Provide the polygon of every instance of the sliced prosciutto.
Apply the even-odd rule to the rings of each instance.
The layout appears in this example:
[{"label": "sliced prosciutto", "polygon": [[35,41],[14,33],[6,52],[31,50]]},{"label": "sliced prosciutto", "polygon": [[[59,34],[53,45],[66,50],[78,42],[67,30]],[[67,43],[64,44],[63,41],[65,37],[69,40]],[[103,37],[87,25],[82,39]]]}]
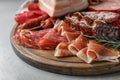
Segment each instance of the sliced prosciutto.
[{"label": "sliced prosciutto", "polygon": [[17,42],[21,45],[25,46],[26,47],[32,48],[43,49],[55,49],[57,45],[61,42],[67,41],[65,37],[61,36],[59,32],[53,29],[47,29],[43,30],[37,31],[24,30],[20,30],[22,31],[18,30],[16,31],[14,37]]},{"label": "sliced prosciutto", "polygon": [[67,38],[68,42],[69,42],[77,38],[80,34],[80,32],[78,32],[72,29],[67,23],[63,21],[60,21],[56,23],[54,27],[54,29],[58,30],[61,34],[63,36]]},{"label": "sliced prosciutto", "polygon": [[81,59],[87,63],[92,63],[94,61],[105,61],[118,62],[119,60],[118,59],[120,56],[119,51],[118,51],[111,49],[108,48],[100,44],[95,41],[89,41],[89,43],[87,47],[85,48],[84,48],[77,53],[77,56]]},{"label": "sliced prosciutto", "polygon": [[80,50],[86,47],[87,47],[88,40],[82,35],[81,35],[73,41],[71,43],[68,47],[69,51],[71,51],[73,54],[77,54]]},{"label": "sliced prosciutto", "polygon": [[120,10],[120,0],[103,0],[103,2],[99,4],[95,5],[93,5],[89,6],[89,10],[92,11],[107,11],[118,12],[119,14]]},{"label": "sliced prosciutto", "polygon": [[58,45],[55,50],[54,56],[57,57],[64,57],[73,56],[73,55],[68,49],[68,47],[69,43],[67,42],[62,42],[59,44]]},{"label": "sliced prosciutto", "polygon": [[53,29],[52,29],[50,30],[49,31],[49,32],[41,38],[39,42],[38,41],[38,46],[42,49],[55,49],[57,45],[61,42],[67,41],[65,37],[61,36],[61,35],[57,30]]}]

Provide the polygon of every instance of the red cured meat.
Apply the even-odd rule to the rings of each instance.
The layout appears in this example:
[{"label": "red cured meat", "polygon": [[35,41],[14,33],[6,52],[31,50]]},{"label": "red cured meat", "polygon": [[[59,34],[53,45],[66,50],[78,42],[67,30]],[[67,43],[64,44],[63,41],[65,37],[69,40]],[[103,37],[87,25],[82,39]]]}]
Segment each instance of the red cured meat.
[{"label": "red cured meat", "polygon": [[63,42],[59,43],[55,50],[54,56],[59,57],[64,57],[73,56],[73,54],[68,50],[68,46],[70,44],[67,42]]},{"label": "red cured meat", "polygon": [[49,32],[49,29],[45,29],[47,30],[35,31],[21,30],[22,31],[18,30],[17,31],[14,36],[15,40],[21,45],[26,46],[24,47],[35,48],[39,48],[37,45],[38,41],[46,34]]},{"label": "red cured meat", "polygon": [[47,14],[45,12],[38,10],[40,11],[26,11],[23,13],[18,14],[15,18],[15,21],[20,24],[26,23],[28,21],[35,18],[39,18],[37,17],[44,15],[42,14]]},{"label": "red cured meat", "polygon": [[66,22],[62,21],[58,22],[59,25],[55,26],[54,29],[58,30],[61,34],[62,36],[66,37],[69,42],[73,40],[79,36],[80,34],[80,32],[78,32],[72,29]]},{"label": "red cured meat", "polygon": [[36,10],[40,10],[38,3],[36,3],[30,2],[27,6],[28,10],[31,11]]},{"label": "red cured meat", "polygon": [[110,12],[82,12],[82,14],[89,17],[94,20],[102,20],[108,23],[110,23],[116,21],[120,16],[118,13]]},{"label": "red cured meat", "polygon": [[89,43],[87,47],[85,48],[84,48],[77,53],[77,56],[81,59],[87,63],[92,63],[94,61],[107,61],[118,62],[118,58],[120,57],[119,51],[114,51],[116,50],[110,49],[108,48],[103,45],[100,44],[95,41],[89,41]]},{"label": "red cured meat", "polygon": [[80,36],[73,41],[71,43],[68,47],[69,51],[70,51],[74,54],[77,54],[77,52],[80,52],[78,51],[86,47],[87,47],[88,42],[89,42],[87,38],[86,38],[82,35],[78,35]]},{"label": "red cured meat", "polygon": [[51,29],[46,35],[42,37],[38,43],[38,46],[42,49],[55,49],[57,45],[61,42],[67,41],[65,37],[61,36],[61,34],[56,30],[55,29]]},{"label": "red cured meat", "polygon": [[120,0],[105,0],[101,3],[96,5],[93,5],[89,6],[89,10],[92,11],[104,11],[117,12],[119,13],[120,11],[120,3],[119,5],[120,1]]}]

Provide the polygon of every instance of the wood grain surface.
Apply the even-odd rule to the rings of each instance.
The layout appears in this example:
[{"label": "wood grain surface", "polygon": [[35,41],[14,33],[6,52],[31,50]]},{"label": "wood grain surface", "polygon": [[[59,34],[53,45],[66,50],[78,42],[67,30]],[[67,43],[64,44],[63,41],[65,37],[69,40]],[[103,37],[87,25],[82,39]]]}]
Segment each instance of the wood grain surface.
[{"label": "wood grain surface", "polygon": [[15,25],[11,32],[11,36],[10,37],[13,48],[17,55],[26,62],[40,69],[56,73],[64,74],[73,75],[98,75],[102,74],[115,72],[120,71],[120,63],[106,62],[95,62],[91,64],[88,64],[83,62],[78,58],[74,56],[74,57],[58,58],[57,59],[54,55],[54,50],[50,51],[46,50],[39,50],[27,48],[21,46],[17,44],[13,37],[13,34],[18,26],[19,25]]}]

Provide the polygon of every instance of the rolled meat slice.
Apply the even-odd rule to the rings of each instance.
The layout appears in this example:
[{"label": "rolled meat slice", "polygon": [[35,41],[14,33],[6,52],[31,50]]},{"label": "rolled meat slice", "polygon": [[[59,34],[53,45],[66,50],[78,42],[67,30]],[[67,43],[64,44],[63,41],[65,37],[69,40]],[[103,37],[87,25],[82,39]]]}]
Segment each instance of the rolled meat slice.
[{"label": "rolled meat slice", "polygon": [[120,56],[120,55],[119,51],[114,50],[106,47],[105,46],[100,44],[95,41],[91,41],[93,40],[89,41],[88,47],[84,48],[77,53],[77,56],[81,59],[87,63],[92,63],[94,61],[105,61],[118,62],[119,60],[118,59]]},{"label": "rolled meat slice", "polygon": [[73,41],[71,43],[68,47],[69,51],[70,51],[74,54],[76,55],[80,50],[86,47],[87,47],[88,40],[82,35],[78,35],[80,36]]},{"label": "rolled meat slice", "polygon": [[59,43],[55,50],[54,56],[57,57],[64,57],[73,56],[73,55],[68,49],[68,47],[69,43],[67,42],[63,42]]}]

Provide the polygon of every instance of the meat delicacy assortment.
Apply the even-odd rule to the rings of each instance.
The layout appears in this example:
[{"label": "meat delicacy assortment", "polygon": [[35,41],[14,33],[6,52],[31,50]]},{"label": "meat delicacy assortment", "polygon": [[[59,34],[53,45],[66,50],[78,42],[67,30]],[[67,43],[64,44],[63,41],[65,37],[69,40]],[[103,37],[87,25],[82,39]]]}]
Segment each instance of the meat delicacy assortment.
[{"label": "meat delicacy assortment", "polygon": [[[55,50],[53,57],[54,56],[58,58],[75,56],[87,63],[90,63],[98,61],[102,61],[119,62],[120,54],[119,49],[120,51],[120,14],[119,9],[120,3],[119,5],[120,0],[75,0],[77,1],[69,0],[52,0],[50,3],[49,0],[39,0],[39,3],[34,2],[30,2],[27,7],[29,11],[25,11],[22,13],[18,14],[15,18],[15,20],[19,25],[14,33],[14,38],[17,43],[22,46],[29,48],[44,50]],[[79,4],[71,6],[70,4],[71,2],[77,4]],[[61,11],[57,8],[62,8],[63,10]],[[83,3],[87,5],[82,6]],[[45,4],[48,3],[47,5]]]}]

